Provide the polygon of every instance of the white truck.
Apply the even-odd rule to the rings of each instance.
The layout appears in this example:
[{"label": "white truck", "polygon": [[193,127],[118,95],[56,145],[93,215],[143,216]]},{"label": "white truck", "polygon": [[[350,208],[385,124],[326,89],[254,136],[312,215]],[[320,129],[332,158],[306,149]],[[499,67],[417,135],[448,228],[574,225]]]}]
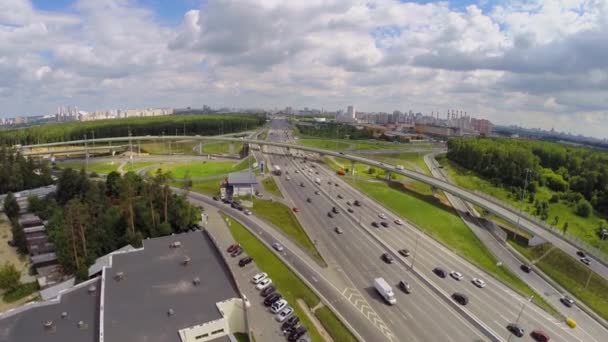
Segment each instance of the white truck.
[{"label": "white truck", "polygon": [[374,287],[387,303],[391,305],[396,304],[396,299],[393,291],[391,287],[386,281],[384,278],[375,278],[374,281]]},{"label": "white truck", "polygon": [[404,170],[404,166],[402,165],[397,165],[396,168],[398,170]]},{"label": "white truck", "polygon": [[315,183],[319,185],[321,185],[321,181],[319,177],[316,177],[314,180]]}]

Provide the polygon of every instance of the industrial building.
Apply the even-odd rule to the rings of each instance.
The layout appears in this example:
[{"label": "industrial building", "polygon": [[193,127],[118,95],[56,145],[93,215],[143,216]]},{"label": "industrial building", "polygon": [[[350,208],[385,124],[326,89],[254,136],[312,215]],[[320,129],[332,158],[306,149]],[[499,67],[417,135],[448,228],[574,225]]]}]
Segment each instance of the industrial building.
[{"label": "industrial building", "polygon": [[254,194],[254,188],[257,183],[256,177],[254,173],[250,171],[244,171],[240,172],[230,173],[226,182],[227,193],[229,194],[229,197],[237,196],[243,196],[250,195]]}]

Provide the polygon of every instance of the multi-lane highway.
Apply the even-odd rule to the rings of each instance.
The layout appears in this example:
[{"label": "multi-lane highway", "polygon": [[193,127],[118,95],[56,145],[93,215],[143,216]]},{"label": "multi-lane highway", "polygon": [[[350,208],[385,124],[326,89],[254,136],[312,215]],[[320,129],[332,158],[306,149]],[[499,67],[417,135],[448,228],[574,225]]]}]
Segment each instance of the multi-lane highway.
[{"label": "multi-lane highway", "polygon": [[[367,295],[373,305],[380,300],[371,287],[371,280],[376,276],[383,276],[395,285],[400,279],[406,279],[418,290],[409,295],[399,295],[396,309],[378,302],[375,309],[386,324],[405,327],[411,323],[420,340],[427,340],[434,337],[427,324],[440,322],[456,322],[456,330],[466,327],[460,314],[447,310],[441,299],[408,271],[413,256],[404,259],[394,252],[404,247],[412,251],[416,250],[416,262],[415,269],[433,282],[446,293],[463,292],[469,296],[470,302],[466,308],[472,316],[480,320],[503,339],[510,338],[505,325],[516,321],[523,305],[527,305],[518,321],[528,331],[539,328],[548,331],[554,341],[603,341],[605,330],[588,332],[584,326],[572,330],[532,304],[528,304],[525,300],[502,284],[431,239],[421,234],[414,228],[408,225],[398,226],[391,222],[396,218],[386,210],[340,180],[332,171],[319,167],[310,172],[311,162],[304,164],[291,158],[269,155],[269,163],[276,163],[289,172],[290,181],[287,176],[277,177],[281,188],[296,205],[301,207],[300,220],[318,242],[323,255],[330,251],[338,266],[344,270],[353,281],[354,287],[359,289],[363,296]],[[449,271],[455,270],[465,274],[461,282],[448,278],[440,279],[430,272],[437,265]],[[450,338],[457,340],[469,340],[475,336],[469,331],[455,336],[447,324],[444,329]],[[405,262],[388,265],[380,260],[380,255],[385,252],[393,252],[394,258]],[[388,216],[389,228],[372,228],[371,221],[381,222],[378,213],[384,213]],[[346,213],[347,202],[356,199],[363,200],[363,207],[356,207],[353,214]],[[476,288],[470,281],[472,277],[483,278],[488,285],[482,289]],[[330,219],[326,214],[332,206],[338,206],[341,213]],[[336,234],[332,229],[338,225],[344,230],[344,234]],[[322,186],[317,186],[313,180],[316,176],[322,179]],[[394,333],[401,338],[402,330],[395,328]],[[280,138],[278,131],[270,137]],[[431,308],[438,308],[439,312],[433,312]],[[307,198],[311,198],[312,203],[307,203]],[[331,187],[326,181],[332,180]],[[339,193],[344,199],[338,199]]]}]

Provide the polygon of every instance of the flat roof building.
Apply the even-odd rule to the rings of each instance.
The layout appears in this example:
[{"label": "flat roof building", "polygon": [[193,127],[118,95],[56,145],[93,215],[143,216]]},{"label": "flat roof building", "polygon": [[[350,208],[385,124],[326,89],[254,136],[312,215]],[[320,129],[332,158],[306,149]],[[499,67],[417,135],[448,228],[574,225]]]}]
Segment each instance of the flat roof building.
[{"label": "flat roof building", "polygon": [[242,172],[238,172],[230,173],[227,180],[228,192],[231,193],[231,196],[243,196],[255,193],[254,192],[253,189],[257,182],[256,176],[253,172],[249,171],[244,171]]}]

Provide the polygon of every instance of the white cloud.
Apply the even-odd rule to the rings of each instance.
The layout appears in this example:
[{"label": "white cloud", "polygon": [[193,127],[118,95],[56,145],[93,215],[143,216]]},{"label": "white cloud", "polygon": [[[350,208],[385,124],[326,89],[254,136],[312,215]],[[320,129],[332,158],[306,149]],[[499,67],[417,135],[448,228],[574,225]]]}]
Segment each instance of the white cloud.
[{"label": "white cloud", "polygon": [[0,115],[47,113],[57,106],[70,103],[88,109],[145,106],[185,106],[216,105],[280,107],[286,105],[337,108],[353,103],[363,110],[417,110],[443,113],[450,107],[503,123],[522,123],[545,127],[570,128],[587,134],[604,135],[608,128],[605,117],[608,102],[608,0],[507,0],[485,12],[474,5],[457,11],[446,2],[424,4],[404,3],[394,0],[321,0],[299,1],[261,0],[209,0],[185,13],[181,24],[173,27],[161,24],[157,18],[162,15],[128,0],[77,0],[66,13],[38,11],[27,0],[4,0],[0,7]]}]

